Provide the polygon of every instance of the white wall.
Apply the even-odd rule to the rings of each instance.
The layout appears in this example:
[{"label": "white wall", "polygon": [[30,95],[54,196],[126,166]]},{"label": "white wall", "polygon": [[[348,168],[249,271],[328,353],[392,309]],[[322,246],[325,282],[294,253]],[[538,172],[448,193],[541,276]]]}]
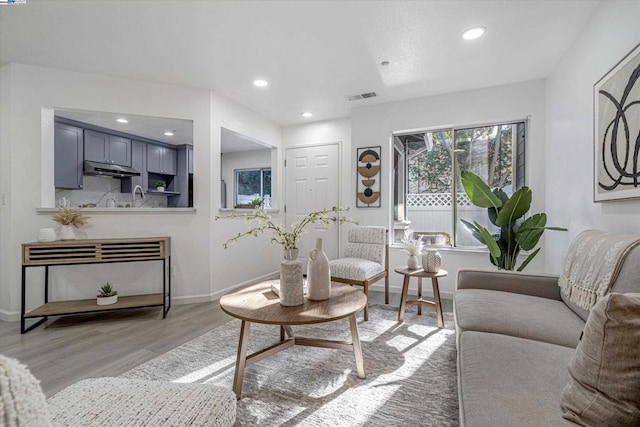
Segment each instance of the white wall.
[{"label": "white wall", "polygon": [[[529,131],[527,143],[527,183],[534,191],[533,213],[544,209],[544,146],[545,130],[544,93],[545,84],[542,80],[411,100],[353,109],[352,120],[344,119],[283,128],[283,146],[300,145],[339,140],[343,141],[343,171],[342,200],[344,205],[351,208],[350,216],[358,220],[363,225],[381,225],[391,228],[393,220],[390,194],[390,136],[393,131],[452,125],[461,125],[529,118]],[[353,160],[359,147],[382,145],[382,208],[355,209],[355,176]],[[455,278],[459,268],[482,268],[493,269],[488,260],[488,254],[481,252],[443,251],[444,268],[449,271],[449,276],[440,281],[442,295],[450,297],[454,289]],[[397,249],[391,249],[390,267],[406,265],[406,255]],[[397,293],[400,289],[402,276],[391,272],[391,285]],[[526,271],[541,271],[543,258],[539,257]],[[414,293],[416,285],[412,284]]]},{"label": "white wall", "polygon": [[16,252],[16,248],[12,247],[10,238],[11,228],[11,213],[10,206],[3,204],[10,194],[11,184],[11,177],[9,172],[11,163],[11,145],[7,143],[11,136],[11,128],[9,125],[11,114],[11,87],[10,83],[12,71],[11,66],[0,67],[0,310],[4,307],[9,308],[13,302],[13,297],[10,286],[3,286],[8,277],[5,273],[10,270],[9,256],[12,250]]},{"label": "white wall", "polygon": [[[220,145],[221,125],[276,146],[280,145],[280,126],[238,105],[207,90],[17,64],[2,66],[2,106],[1,110],[2,126],[0,186],[10,202],[1,211],[2,241],[0,245],[0,314],[9,315],[20,310],[20,243],[36,240],[38,228],[54,226],[48,215],[38,215],[35,209],[43,204],[54,206],[52,135],[41,127],[43,108],[62,108],[125,113],[193,120],[195,176],[194,189],[195,213],[93,215],[85,232],[88,238],[154,236],[171,236],[173,240],[173,289],[174,303],[214,298],[223,290],[277,270],[277,256],[256,257],[249,265],[238,253],[224,252],[221,243],[236,226],[221,228],[211,224],[219,209]],[[71,287],[80,297],[94,294],[97,284],[108,280],[124,286],[123,294],[139,292],[157,282],[158,273],[148,263],[113,266],[57,267],[52,270],[52,281],[55,297],[63,297]],[[36,299],[41,283],[41,273],[33,271],[28,274],[31,306],[40,304]],[[228,274],[217,274],[224,269]]]},{"label": "white wall", "polygon": [[[245,239],[225,250],[221,246],[226,240],[247,229],[248,225],[241,219],[223,219],[213,222],[211,229],[212,262],[210,270],[212,286],[218,289],[225,289],[240,283],[250,283],[265,277],[273,278],[278,276],[281,251],[279,247],[270,244],[269,236],[264,235],[254,239]],[[221,164],[220,157],[221,127],[277,148],[278,164],[282,164],[281,141],[281,127],[254,112],[212,92],[211,97],[211,144],[212,166],[209,186],[213,215],[219,214]],[[278,209],[283,185],[281,175],[277,167],[272,173],[273,207]],[[279,221],[279,213],[272,213],[274,220]]]},{"label": "white wall", "polygon": [[545,253],[547,268],[553,272],[561,272],[569,243],[577,234],[586,229],[595,228],[616,232],[640,232],[640,200],[599,203],[593,203],[593,85],[640,42],[640,1],[609,1],[603,3],[547,80],[546,95],[547,126],[546,175],[546,209],[552,222],[570,228],[568,233],[549,233]]}]

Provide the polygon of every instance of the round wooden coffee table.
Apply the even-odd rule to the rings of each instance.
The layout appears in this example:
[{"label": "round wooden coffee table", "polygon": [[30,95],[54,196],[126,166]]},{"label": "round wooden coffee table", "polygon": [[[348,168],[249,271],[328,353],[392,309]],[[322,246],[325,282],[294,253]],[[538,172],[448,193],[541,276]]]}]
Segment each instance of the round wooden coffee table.
[{"label": "round wooden coffee table", "polygon": [[[354,353],[359,378],[365,378],[363,358],[355,314],[366,306],[367,298],[362,292],[345,284],[332,282],[331,298],[324,301],[310,301],[305,298],[303,306],[287,307],[280,305],[279,297],[271,291],[271,285],[279,283],[279,279],[260,283],[225,294],[220,300],[220,306],[224,312],[242,321],[241,325],[234,379],[233,388],[238,400],[240,399],[245,367],[285,349],[297,345],[330,348],[350,351]],[[349,318],[352,342],[307,338],[295,336],[290,326],[331,322],[343,318]],[[251,323],[258,323],[280,325],[280,342],[248,355],[247,348]]]}]

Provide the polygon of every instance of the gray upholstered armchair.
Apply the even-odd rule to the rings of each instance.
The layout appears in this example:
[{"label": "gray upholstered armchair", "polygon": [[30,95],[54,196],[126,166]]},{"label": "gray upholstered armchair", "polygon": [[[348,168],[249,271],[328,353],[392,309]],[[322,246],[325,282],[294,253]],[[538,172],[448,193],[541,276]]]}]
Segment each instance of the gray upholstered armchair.
[{"label": "gray upholstered armchair", "polygon": [[[349,229],[348,243],[343,258],[330,261],[331,280],[358,286],[363,286],[365,294],[368,298],[368,286],[384,278],[385,280],[385,304],[389,303],[389,278],[388,269],[389,248],[387,238],[387,231],[384,227],[368,226],[360,226]],[[364,321],[368,320],[368,303],[364,311]]]}]

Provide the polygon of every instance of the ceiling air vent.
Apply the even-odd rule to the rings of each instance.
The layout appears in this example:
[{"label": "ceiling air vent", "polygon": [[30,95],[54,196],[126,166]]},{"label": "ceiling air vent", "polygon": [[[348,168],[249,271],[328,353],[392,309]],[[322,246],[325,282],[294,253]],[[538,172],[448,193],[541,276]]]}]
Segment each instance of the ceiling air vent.
[{"label": "ceiling air vent", "polygon": [[376,97],[378,93],[374,92],[369,92],[367,93],[360,94],[349,96],[347,96],[348,101],[352,101],[369,98]]}]

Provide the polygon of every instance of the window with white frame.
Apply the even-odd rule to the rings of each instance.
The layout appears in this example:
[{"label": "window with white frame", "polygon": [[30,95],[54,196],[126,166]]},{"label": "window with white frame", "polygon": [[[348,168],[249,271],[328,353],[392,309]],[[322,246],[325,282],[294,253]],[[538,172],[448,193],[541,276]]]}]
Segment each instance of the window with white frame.
[{"label": "window with white frame", "polygon": [[235,208],[254,207],[256,203],[262,203],[266,197],[271,197],[271,168],[258,168],[254,169],[243,169],[235,170],[235,188],[236,192],[235,197],[236,201]]},{"label": "window with white frame", "polygon": [[[422,237],[425,242],[463,247],[477,247],[482,246],[458,219],[488,224],[486,209],[475,207],[469,200],[461,184],[460,175],[461,170],[469,170],[483,179],[491,188],[500,187],[509,195],[524,185],[526,121],[517,121],[484,125],[424,130],[393,134],[394,158],[393,170],[394,174],[394,215],[395,225],[394,240],[397,244],[400,239],[411,236]],[[498,231],[490,228],[493,233]]]}]

